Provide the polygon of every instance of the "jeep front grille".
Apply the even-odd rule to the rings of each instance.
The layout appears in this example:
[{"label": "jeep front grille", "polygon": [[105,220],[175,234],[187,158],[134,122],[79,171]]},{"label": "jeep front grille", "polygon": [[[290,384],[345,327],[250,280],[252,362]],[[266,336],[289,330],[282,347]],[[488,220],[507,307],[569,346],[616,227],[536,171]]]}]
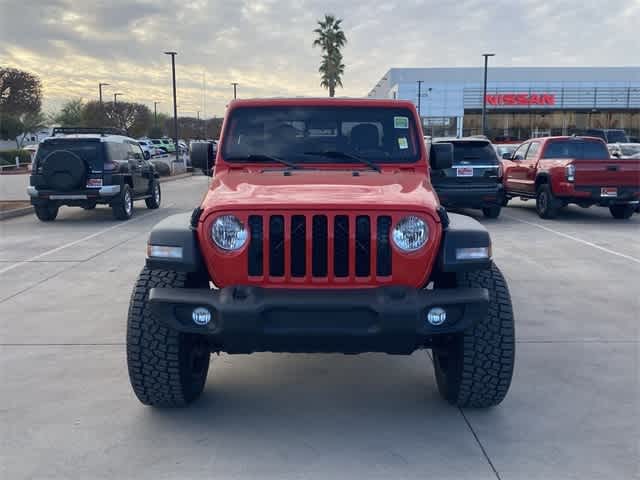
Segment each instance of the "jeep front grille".
[{"label": "jeep front grille", "polygon": [[391,216],[383,215],[378,216],[341,214],[327,215],[273,214],[275,215],[250,215],[248,219],[250,234],[250,241],[248,249],[248,276],[253,277],[267,276],[276,279],[303,279],[308,277],[326,280],[355,278],[388,277],[392,275],[392,251],[390,243]]}]

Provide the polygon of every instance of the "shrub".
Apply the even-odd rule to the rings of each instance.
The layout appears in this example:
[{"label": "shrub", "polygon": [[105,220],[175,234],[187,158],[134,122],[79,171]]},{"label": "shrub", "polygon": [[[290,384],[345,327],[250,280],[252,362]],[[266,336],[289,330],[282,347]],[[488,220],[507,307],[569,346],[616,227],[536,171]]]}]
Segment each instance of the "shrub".
[{"label": "shrub", "polygon": [[23,150],[14,149],[12,150],[8,150],[0,151],[0,165],[15,165],[15,159],[18,155],[20,163],[31,163],[31,156],[29,151]]}]

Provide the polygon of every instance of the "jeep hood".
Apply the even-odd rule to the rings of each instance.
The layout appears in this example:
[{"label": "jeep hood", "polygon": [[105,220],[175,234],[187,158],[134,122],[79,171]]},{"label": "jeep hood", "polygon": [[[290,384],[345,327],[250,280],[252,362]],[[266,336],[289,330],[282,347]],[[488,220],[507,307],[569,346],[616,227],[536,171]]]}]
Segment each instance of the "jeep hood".
[{"label": "jeep hood", "polygon": [[359,175],[355,176],[351,170],[309,170],[290,171],[286,176],[282,170],[266,171],[230,170],[215,176],[204,201],[203,209],[207,210],[260,209],[339,209],[426,210],[434,213],[438,202],[437,197],[431,186],[426,180],[425,172],[410,170],[385,170],[381,173],[370,171],[358,171]]}]

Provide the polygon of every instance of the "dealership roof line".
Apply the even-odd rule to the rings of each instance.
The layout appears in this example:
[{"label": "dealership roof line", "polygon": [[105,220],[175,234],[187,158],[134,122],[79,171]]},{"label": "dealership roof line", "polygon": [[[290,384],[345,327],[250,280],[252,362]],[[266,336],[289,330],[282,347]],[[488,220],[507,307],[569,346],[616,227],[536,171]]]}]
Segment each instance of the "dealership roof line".
[{"label": "dealership roof line", "polygon": [[[640,82],[640,66],[589,67],[585,66],[571,67],[503,67],[498,66],[490,68],[489,80],[490,84],[516,82],[538,83],[542,82],[557,83],[596,83],[605,82],[632,85]],[[387,92],[396,84],[416,82],[420,80],[433,83],[444,83],[448,82],[471,85],[482,84],[484,71],[482,67],[420,67],[398,68],[393,67],[387,71],[371,90],[370,94],[379,89]]]}]

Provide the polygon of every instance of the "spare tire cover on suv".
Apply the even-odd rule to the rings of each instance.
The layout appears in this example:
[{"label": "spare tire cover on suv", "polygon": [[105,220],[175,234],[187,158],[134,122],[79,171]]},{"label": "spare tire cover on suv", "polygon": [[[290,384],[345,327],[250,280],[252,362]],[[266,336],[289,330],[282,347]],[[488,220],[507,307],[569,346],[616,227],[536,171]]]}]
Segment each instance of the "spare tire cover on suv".
[{"label": "spare tire cover on suv", "polygon": [[43,160],[42,169],[44,178],[49,188],[56,190],[67,191],[84,187],[86,178],[87,170],[85,163],[78,155],[68,150],[54,150]]}]

